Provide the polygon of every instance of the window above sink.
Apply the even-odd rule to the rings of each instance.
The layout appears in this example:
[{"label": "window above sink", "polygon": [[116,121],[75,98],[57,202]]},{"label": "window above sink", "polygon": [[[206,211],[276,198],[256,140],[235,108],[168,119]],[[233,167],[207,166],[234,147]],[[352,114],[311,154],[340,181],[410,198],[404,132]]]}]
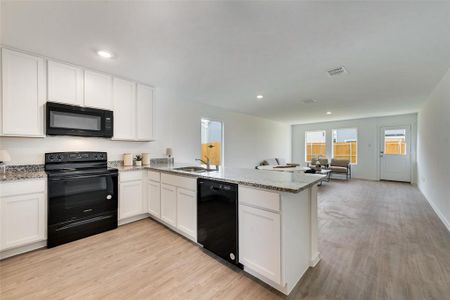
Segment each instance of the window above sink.
[{"label": "window above sink", "polygon": [[[205,118],[201,118],[201,156],[202,166],[212,169],[217,168],[223,165],[223,151],[224,147],[223,138],[223,123],[219,121],[215,121]],[[209,166],[206,165],[209,161]]]}]

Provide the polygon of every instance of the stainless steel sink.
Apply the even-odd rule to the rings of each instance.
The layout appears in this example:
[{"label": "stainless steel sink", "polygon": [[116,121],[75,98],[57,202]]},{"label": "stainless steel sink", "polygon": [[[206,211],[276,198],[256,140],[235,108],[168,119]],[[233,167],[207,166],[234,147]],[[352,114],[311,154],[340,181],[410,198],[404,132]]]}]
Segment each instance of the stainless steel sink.
[{"label": "stainless steel sink", "polygon": [[196,166],[186,166],[188,167],[184,167],[174,168],[174,170],[184,171],[186,172],[190,172],[199,173],[205,172],[209,171],[205,168]]}]

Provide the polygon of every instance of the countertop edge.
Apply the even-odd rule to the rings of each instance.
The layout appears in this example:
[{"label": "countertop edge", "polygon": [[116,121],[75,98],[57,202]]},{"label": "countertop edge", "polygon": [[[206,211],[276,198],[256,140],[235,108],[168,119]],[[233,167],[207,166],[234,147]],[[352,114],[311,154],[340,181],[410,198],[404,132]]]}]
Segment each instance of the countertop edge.
[{"label": "countertop edge", "polygon": [[[200,178],[221,181],[253,187],[261,189],[280,192],[299,193],[317,184],[322,180],[324,176],[318,175],[316,180],[306,183],[301,187],[297,189],[287,188],[260,183],[250,182],[244,180],[240,180],[225,178],[220,178],[209,176],[206,174],[198,174],[177,170],[168,170],[161,167],[148,165],[146,166],[129,166],[131,167],[118,166],[117,168],[120,172],[124,172],[148,170],[169,174],[175,174],[181,176],[195,178]],[[21,182],[29,180],[44,179],[48,178],[45,171],[29,172],[18,171],[13,173],[8,174],[6,178],[0,176],[0,183]]]}]

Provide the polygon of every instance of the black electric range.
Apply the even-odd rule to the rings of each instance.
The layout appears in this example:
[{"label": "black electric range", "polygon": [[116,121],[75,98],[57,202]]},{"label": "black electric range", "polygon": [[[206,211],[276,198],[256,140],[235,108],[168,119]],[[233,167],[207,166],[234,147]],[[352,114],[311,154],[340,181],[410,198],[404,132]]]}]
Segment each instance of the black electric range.
[{"label": "black electric range", "polygon": [[107,152],[58,152],[45,154],[45,168],[48,178],[48,235],[47,246],[52,247],[102,232],[117,228],[118,224],[118,169],[107,168]]}]

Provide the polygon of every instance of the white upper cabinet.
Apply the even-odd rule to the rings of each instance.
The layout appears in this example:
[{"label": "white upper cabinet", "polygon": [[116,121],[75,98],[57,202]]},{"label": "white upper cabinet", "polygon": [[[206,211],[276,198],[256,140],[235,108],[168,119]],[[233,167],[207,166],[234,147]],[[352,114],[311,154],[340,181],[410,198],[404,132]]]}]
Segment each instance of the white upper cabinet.
[{"label": "white upper cabinet", "polygon": [[2,135],[19,136],[40,137],[44,135],[44,116],[45,92],[45,66],[42,58],[6,49],[2,49]]},{"label": "white upper cabinet", "polygon": [[48,101],[72,105],[89,107],[114,111],[114,140],[151,141],[155,139],[155,127],[154,112],[155,108],[154,89],[149,86],[131,81],[114,77],[108,74],[89,70],[70,64],[47,60],[47,68],[42,57],[2,48],[1,59],[1,72],[0,135],[8,136],[41,137],[45,136],[45,102]]},{"label": "white upper cabinet", "polygon": [[138,84],[137,87],[137,140],[148,141],[154,139],[154,107],[153,88],[142,84]]},{"label": "white upper cabinet", "polygon": [[115,78],[113,80],[113,98],[114,120],[114,139],[125,140],[132,140],[136,139],[136,84],[133,82],[121,79]]},{"label": "white upper cabinet", "polygon": [[113,110],[112,85],[112,76],[106,74],[85,70],[84,83],[84,102],[85,106],[102,109]]},{"label": "white upper cabinet", "polygon": [[51,61],[48,61],[47,79],[48,81],[48,101],[56,102],[81,106],[84,104],[83,97],[83,86],[84,82],[83,73],[83,69],[75,66]]}]

